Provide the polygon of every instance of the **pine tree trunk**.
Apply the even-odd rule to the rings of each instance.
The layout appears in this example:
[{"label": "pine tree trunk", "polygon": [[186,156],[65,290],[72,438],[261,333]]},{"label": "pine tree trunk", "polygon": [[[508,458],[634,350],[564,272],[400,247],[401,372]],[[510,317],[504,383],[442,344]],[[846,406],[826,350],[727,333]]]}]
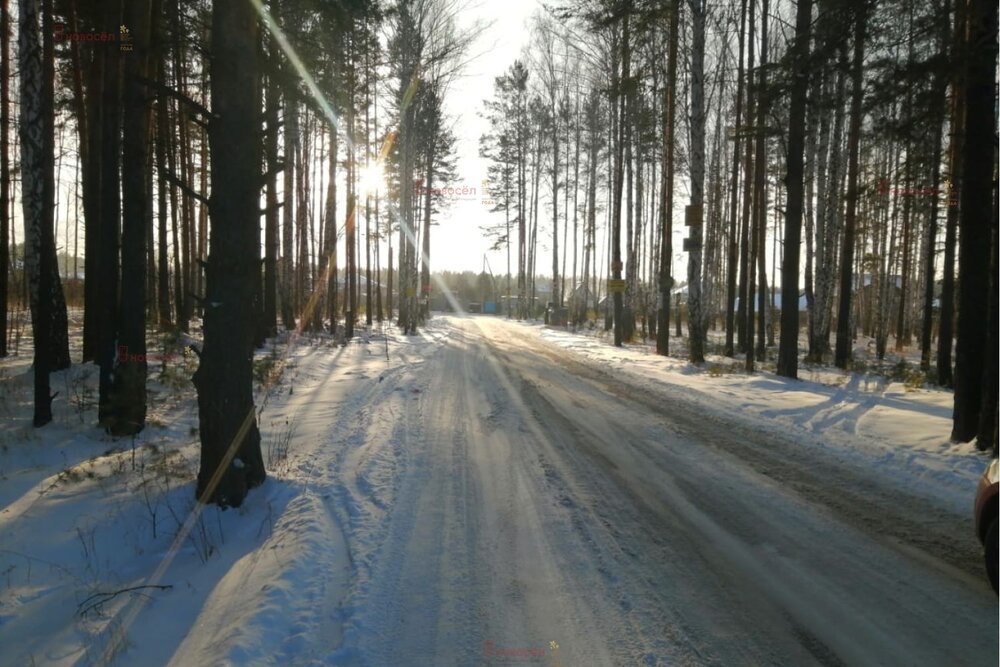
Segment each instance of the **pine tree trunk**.
[{"label": "pine tree trunk", "polygon": [[144,429],[146,414],[146,381],[147,375],[145,325],[145,310],[147,275],[146,257],[147,233],[150,222],[147,218],[149,193],[146,178],[149,149],[150,108],[143,78],[148,78],[149,41],[151,33],[152,8],[150,0],[134,0],[129,3],[126,17],[134,42],[133,50],[124,61],[122,204],[123,219],[121,292],[118,316],[118,357],[114,372],[113,399],[113,418],[106,426],[112,435],[133,435]]},{"label": "pine tree trunk", "polygon": [[10,215],[10,191],[9,138],[10,116],[9,112],[10,44],[10,0],[1,0],[0,5],[0,358],[8,355],[7,344],[10,258],[9,253],[11,216]]},{"label": "pine tree trunk", "polygon": [[[422,245],[422,254],[420,259],[421,271],[420,285],[421,311],[423,319],[427,319],[429,315],[429,302],[425,304],[422,299],[429,297],[431,287],[430,282],[430,269],[429,265],[430,251],[430,239],[432,204],[432,196],[434,172],[434,162],[435,156],[432,148],[428,153],[426,161],[426,179],[427,186],[424,193],[423,230],[421,241]],[[509,224],[508,226],[508,277],[509,273]]]},{"label": "pine tree trunk", "polygon": [[673,286],[673,279],[671,275],[672,255],[672,223],[675,132],[677,96],[677,45],[679,29],[679,17],[680,5],[679,0],[671,0],[668,9],[668,32],[667,79],[664,86],[663,167],[661,171],[660,244],[658,287],[656,353],[664,356],[669,353],[669,339],[670,291]]},{"label": "pine tree trunk", "polygon": [[[951,387],[953,382],[952,354],[955,313],[955,267],[958,221],[959,217],[958,196],[963,182],[962,157],[965,133],[965,69],[956,65],[952,71],[951,90],[951,124],[949,154],[949,164],[948,209],[947,213],[940,304],[938,342],[936,363],[938,383],[944,387]],[[967,2],[960,0],[955,2],[955,14],[953,34],[952,60],[959,64],[964,61],[966,48],[965,43],[967,7]]]},{"label": "pine tree trunk", "polygon": [[705,161],[704,65],[706,6],[704,0],[688,0],[691,9],[692,39],[690,66],[690,128],[691,138],[690,161],[690,185],[691,189],[690,208],[692,218],[689,236],[688,275],[688,301],[689,361],[699,364],[704,362],[705,329],[702,296],[702,248],[704,235],[703,224]]},{"label": "pine tree trunk", "polygon": [[[752,301],[753,285],[751,256],[753,183],[753,144],[748,127],[744,156],[744,180],[740,228],[739,289],[739,302],[737,310],[737,342],[739,351],[747,353],[746,368],[752,370],[753,305]],[[755,30],[756,2],[749,2],[746,81],[747,108],[745,116],[748,121],[753,118],[756,123],[756,107],[759,102],[754,70],[755,62]]]},{"label": "pine tree trunk", "polygon": [[[67,370],[71,364],[69,353],[68,320],[66,302],[59,271],[55,241],[55,231],[51,230],[51,243],[45,241],[49,248],[48,269],[51,274],[48,293],[50,294],[49,316],[51,320],[49,332],[51,371]],[[55,78],[53,13],[51,0],[42,0],[42,19],[43,75],[46,82],[44,89],[46,113],[43,117],[46,124],[45,134],[47,154],[55,155],[55,143],[54,82]],[[56,195],[54,176],[50,165],[45,178],[52,181],[50,186],[53,210],[52,215],[54,225]],[[49,164],[54,165],[54,160]]]},{"label": "pine tree trunk", "polygon": [[630,79],[630,73],[624,73],[622,86],[625,103],[625,112],[621,121],[624,126],[625,155],[624,159],[625,177],[624,187],[626,226],[625,239],[626,243],[625,280],[625,291],[623,295],[622,334],[623,342],[632,342],[634,337],[635,317],[634,302],[636,286],[636,246],[633,227],[634,212],[633,191],[634,176],[633,161],[633,127],[635,119],[634,108],[634,97],[625,85]]},{"label": "pine tree trunk", "polygon": [[[924,244],[924,260],[923,264],[924,286],[921,328],[921,368],[925,373],[930,370],[933,333],[935,277],[935,260],[937,252],[937,238],[938,212],[941,188],[941,159],[934,159],[932,167],[932,185],[935,196],[932,198]],[[933,123],[935,128],[932,143],[934,155],[940,156],[943,137],[943,129],[947,108],[947,81],[944,69],[935,72],[932,87],[933,95],[936,99],[933,110]],[[950,34],[948,22],[942,21],[939,45],[942,53],[947,53]],[[946,0],[944,15],[948,14]]]},{"label": "pine tree trunk", "polygon": [[[337,238],[337,221],[336,168],[338,149],[337,132],[331,132],[330,156],[328,166],[327,200],[325,210],[326,218],[325,222],[326,226],[324,237],[326,245],[324,252],[330,263],[327,280],[326,313],[330,320],[329,329],[331,333],[336,333],[336,326],[338,319],[337,301],[338,291]],[[391,259],[389,282],[391,295]]]},{"label": "pine tree trunk", "polygon": [[737,212],[740,167],[739,163],[740,151],[740,130],[743,123],[745,26],[746,22],[747,0],[741,0],[738,49],[737,86],[734,125],[734,130],[729,199],[729,226],[727,252],[726,326],[726,335],[724,351],[725,356],[733,357],[735,353],[736,316],[735,305],[737,294],[738,261],[739,255]]},{"label": "pine tree trunk", "polygon": [[[621,227],[621,212],[623,195],[625,160],[625,135],[627,100],[624,88],[629,75],[629,7],[624,12],[622,22],[621,47],[621,78],[616,76],[613,85],[615,92],[617,108],[617,119],[613,193],[611,256],[611,278],[619,284],[622,278]],[[623,321],[625,314],[623,308],[623,293],[617,289],[613,293],[613,310],[614,344],[620,348],[625,340]]]},{"label": "pine tree trunk", "polygon": [[806,100],[809,87],[809,44],[811,36],[812,0],[799,0],[797,8],[795,37],[790,52],[793,70],[789,116],[789,140],[787,152],[786,183],[787,195],[782,263],[781,329],[776,372],[783,377],[797,378],[799,320],[798,300],[799,290],[799,267],[801,232],[804,202],[804,165],[806,118]]},{"label": "pine tree trunk", "polygon": [[852,360],[853,331],[851,326],[852,310],[852,298],[855,287],[853,274],[857,209],[859,194],[859,152],[862,118],[862,105],[864,93],[863,71],[866,7],[856,8],[851,76],[852,87],[848,139],[848,168],[843,245],[841,251],[839,302],[835,357],[835,363],[839,368],[847,369]]},{"label": "pine tree trunk", "polygon": [[[951,440],[965,443],[977,435],[982,407],[983,373],[996,373],[998,368],[986,366],[989,323],[983,323],[982,306],[989,300],[992,253],[992,232],[997,226],[992,198],[994,169],[996,145],[994,141],[965,141],[963,152],[963,176],[960,205],[958,320],[955,360],[953,429]],[[997,4],[992,0],[971,0],[969,7],[969,46],[965,86],[965,131],[969,137],[995,137],[994,98],[997,46]]]},{"label": "pine tree trunk", "polygon": [[[167,238],[167,166],[166,161],[168,126],[168,99],[163,88],[158,96],[156,114],[157,125],[156,146],[156,161],[158,169],[157,188],[157,197],[158,203],[157,216],[158,264],[157,278],[159,327],[165,330],[171,323],[171,314],[169,292],[169,272]],[[158,54],[157,73],[157,81],[165,87],[167,83],[165,75],[164,55],[162,45]]]},{"label": "pine tree trunk", "polygon": [[35,427],[43,426],[52,420],[49,374],[52,369],[51,340],[51,275],[49,249],[54,246],[52,223],[54,189],[52,179],[53,151],[47,151],[53,139],[45,136],[49,126],[45,115],[51,115],[52,81],[46,79],[39,25],[40,0],[22,0],[19,4],[18,33],[18,62],[20,77],[20,129],[23,219],[24,223],[24,273],[28,286],[33,335],[34,405],[33,423]]},{"label": "pine tree trunk", "polygon": [[263,483],[265,476],[252,392],[253,276],[258,272],[259,234],[258,230],[261,151],[259,113],[261,107],[257,15],[251,3],[220,3],[213,5],[212,20],[211,98],[213,115],[209,133],[212,172],[210,253],[206,266],[206,306],[204,322],[204,344],[193,380],[198,392],[201,457],[196,493],[200,502],[213,502],[223,507],[241,505],[248,489]]},{"label": "pine tree trunk", "polygon": [[309,223],[309,167],[311,150],[310,113],[306,107],[301,121],[299,134],[300,142],[296,148],[297,158],[295,195],[297,200],[296,207],[296,249],[295,294],[296,312],[300,315],[299,327],[304,330],[310,327],[312,319],[308,311],[309,295],[309,271],[310,261],[308,249]]},{"label": "pine tree trunk", "polygon": [[294,221],[295,192],[296,148],[298,141],[298,119],[297,102],[290,87],[285,90],[284,101],[285,122],[284,141],[283,203],[282,236],[282,254],[280,264],[280,297],[282,324],[288,332],[296,329],[295,317],[296,309],[293,294]]},{"label": "pine tree trunk", "polygon": [[264,246],[265,250],[263,273],[263,305],[262,323],[265,336],[270,337],[277,335],[277,279],[279,206],[277,189],[279,164],[278,149],[278,135],[279,91],[273,74],[267,77],[265,97],[265,125],[267,134],[264,138],[264,146],[267,175],[266,181]]},{"label": "pine tree trunk", "polygon": [[994,456],[998,454],[998,410],[1000,410],[1000,387],[997,369],[1000,368],[1000,330],[999,322],[1000,300],[997,249],[998,240],[996,222],[998,218],[997,199],[994,197],[991,263],[991,282],[987,320],[988,326],[985,361],[982,374],[982,396],[976,445],[981,452],[991,448]]},{"label": "pine tree trunk", "polygon": [[[116,357],[116,325],[118,312],[120,219],[119,173],[121,112],[119,91],[121,85],[119,71],[120,53],[114,49],[103,49],[100,57],[104,59],[101,104],[101,133],[99,151],[100,215],[98,229],[97,267],[93,278],[97,279],[99,298],[96,309],[99,324],[96,361],[100,368],[99,385],[98,423],[105,428],[114,423],[113,388],[113,374]],[[110,25],[120,24],[121,15],[117,9],[108,4],[105,8],[105,21]]]},{"label": "pine tree trunk", "polygon": [[[747,371],[753,371],[754,358],[764,359],[765,353],[766,296],[767,290],[765,255],[767,199],[766,177],[767,149],[765,127],[769,105],[769,94],[767,90],[766,71],[768,48],[768,22],[770,18],[768,10],[768,0],[764,0],[761,12],[760,66],[758,70],[758,84],[756,114],[756,127],[754,179],[753,227],[750,269],[752,274],[754,262],[757,266],[757,321],[756,346],[751,345],[751,336],[748,336]],[[749,304],[748,330],[752,330],[754,321],[752,298]]]}]

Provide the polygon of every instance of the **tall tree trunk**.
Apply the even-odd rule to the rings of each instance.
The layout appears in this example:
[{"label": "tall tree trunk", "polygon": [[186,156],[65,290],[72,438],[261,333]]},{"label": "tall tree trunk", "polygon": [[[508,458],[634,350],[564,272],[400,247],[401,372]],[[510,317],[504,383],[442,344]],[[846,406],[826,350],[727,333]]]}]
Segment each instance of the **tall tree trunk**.
[{"label": "tall tree trunk", "polygon": [[122,210],[123,214],[121,295],[118,316],[118,357],[114,373],[113,402],[114,415],[107,426],[112,435],[132,435],[144,429],[146,413],[146,381],[147,375],[145,325],[147,232],[150,222],[147,218],[149,196],[146,175],[149,147],[150,108],[143,79],[148,78],[149,40],[151,35],[152,6],[150,0],[132,0],[128,5],[126,18],[134,40],[134,51],[125,59],[124,68],[122,188]]},{"label": "tall tree trunk", "polygon": [[220,3],[213,5],[212,20],[211,98],[213,115],[209,133],[212,165],[211,236],[206,270],[206,307],[204,323],[204,344],[193,380],[198,392],[201,457],[196,493],[200,502],[213,502],[223,507],[241,505],[248,489],[263,483],[265,476],[252,392],[253,276],[259,272],[259,194],[261,151],[259,114],[260,102],[257,13],[250,3]]},{"label": "tall tree trunk", "polygon": [[[121,138],[119,52],[114,49],[104,49],[101,55],[103,59],[101,121],[103,125],[100,144],[97,148],[100,152],[100,212],[96,278],[99,286],[98,319],[100,324],[97,347],[97,362],[100,368],[99,387],[98,422],[106,428],[114,422],[114,412],[112,400],[113,378],[116,350],[117,297],[119,288],[119,253],[120,231],[119,165]],[[121,16],[118,6],[108,5],[104,8],[106,25],[119,25]]]},{"label": "tall tree trunk", "polygon": [[265,250],[263,273],[263,305],[262,323],[265,336],[275,336],[277,332],[277,279],[279,206],[277,189],[279,164],[278,149],[278,138],[279,90],[273,74],[268,76],[265,97],[265,125],[267,133],[264,138],[264,146],[266,165],[266,183],[264,244]]},{"label": "tall tree trunk", "polygon": [[679,0],[671,0],[668,9],[668,33],[667,78],[664,88],[663,164],[662,173],[660,219],[660,244],[657,311],[657,336],[656,353],[664,356],[669,353],[669,335],[670,291],[674,285],[671,273],[672,259],[672,219],[675,135],[677,95],[677,45],[679,30],[679,18],[680,4]]},{"label": "tall tree trunk", "polygon": [[28,285],[34,345],[34,408],[33,423],[35,427],[43,426],[52,420],[49,374],[52,369],[51,327],[52,287],[49,249],[54,248],[53,227],[54,186],[52,171],[53,163],[52,136],[46,136],[51,126],[46,117],[52,115],[52,80],[47,78],[39,26],[40,0],[22,0],[19,4],[18,53],[20,80],[20,130],[23,216],[24,224],[24,275]]},{"label": "tall tree trunk", "polygon": [[[933,109],[933,121],[934,125],[933,144],[932,184],[935,195],[932,199],[924,244],[924,289],[921,328],[921,369],[925,372],[930,370],[933,332],[934,292],[936,275],[935,270],[935,262],[937,251],[938,210],[940,201],[941,165],[940,155],[943,137],[943,129],[947,108],[947,80],[945,71],[941,69],[934,74],[932,87],[933,95],[937,100]],[[942,53],[947,53],[948,43],[950,35],[948,16],[949,3],[945,0],[940,6],[941,30],[939,37],[939,47]]]},{"label": "tall tree trunk", "polygon": [[796,15],[796,31],[791,53],[793,73],[789,114],[790,119],[786,182],[787,193],[782,270],[781,327],[777,366],[777,374],[791,378],[797,378],[799,319],[798,301],[799,287],[799,261],[804,198],[804,163],[806,119],[806,99],[809,86],[809,45],[811,37],[811,20],[812,0],[799,0]]},{"label": "tall tree trunk", "polygon": [[[737,310],[737,342],[739,351],[747,353],[746,365],[748,369],[752,369],[753,306],[752,302],[753,284],[753,268],[751,260],[753,181],[754,183],[753,168],[754,142],[751,133],[752,127],[748,127],[745,139],[743,195],[740,226],[739,291],[739,302]],[[756,122],[756,107],[759,102],[754,69],[755,62],[756,2],[749,2],[746,81],[747,107],[745,117]]]},{"label": "tall tree trunk", "polygon": [[752,274],[753,265],[756,261],[758,280],[757,292],[758,300],[757,309],[759,313],[757,320],[756,347],[751,345],[753,334],[749,334],[754,322],[753,303],[748,299],[749,312],[748,329],[747,370],[752,370],[755,356],[763,360],[765,353],[766,296],[767,292],[765,258],[767,198],[766,178],[767,150],[765,126],[769,104],[769,94],[767,90],[766,67],[768,60],[768,25],[770,17],[768,0],[763,0],[761,12],[760,66],[758,70],[758,78],[754,177],[754,191],[750,269]]},{"label": "tall tree trunk", "polygon": [[727,253],[726,334],[724,354],[731,357],[735,355],[735,306],[737,291],[738,258],[739,254],[737,213],[740,165],[739,167],[741,127],[743,120],[744,86],[744,55],[747,0],[741,0],[740,21],[738,45],[737,91],[734,124],[733,148],[729,200],[729,227]]},{"label": "tall tree trunk", "polygon": [[[357,320],[358,297],[357,288],[357,247],[356,230],[357,213],[356,174],[356,155],[354,139],[356,135],[353,94],[348,104],[346,120],[350,141],[346,144],[347,157],[346,180],[346,202],[347,214],[345,234],[346,256],[346,278],[345,282],[347,310],[345,320],[345,334],[348,339],[354,336],[354,327]],[[349,90],[355,90],[353,77],[349,76]],[[412,191],[412,182],[409,189]]]},{"label": "tall tree trunk", "polygon": [[859,193],[859,153],[862,119],[862,105],[864,93],[863,70],[865,27],[867,16],[867,4],[863,3],[855,11],[853,52],[850,77],[852,86],[848,139],[848,164],[846,202],[843,243],[841,251],[839,302],[835,356],[835,364],[842,369],[847,369],[852,360],[852,345],[853,339],[851,323],[852,311],[852,298],[855,287],[853,274],[856,224]]},{"label": "tall tree trunk", "polygon": [[705,326],[702,298],[702,263],[705,156],[704,71],[706,6],[704,0],[689,0],[692,17],[692,39],[690,73],[690,114],[691,149],[690,154],[690,176],[691,194],[689,210],[690,224],[688,266],[688,301],[689,361],[699,364],[704,362]]},{"label": "tall tree trunk", "polygon": [[9,111],[10,45],[10,0],[1,0],[0,5],[0,357],[7,356],[7,328],[9,292],[9,274],[10,268],[9,253],[11,216],[10,215],[10,193],[9,138],[10,116]]},{"label": "tall tree trunk", "polygon": [[[991,267],[992,231],[997,226],[992,199],[996,145],[994,141],[977,140],[965,142],[963,153],[963,178],[961,190],[960,213],[958,315],[954,387],[955,388],[952,441],[967,442],[976,436],[982,407],[983,373],[997,373],[996,367],[986,367],[986,347],[989,324],[982,321],[982,306],[989,300]],[[969,7],[969,46],[965,86],[965,130],[969,137],[995,137],[994,108],[994,95],[997,49],[997,4],[992,0],[971,0]]]},{"label": "tall tree trunk", "polygon": [[[172,169],[173,176],[180,179],[181,184],[179,218],[180,245],[175,245],[175,254],[179,256],[180,276],[180,288],[175,296],[177,303],[177,324],[182,331],[188,330],[192,312],[192,251],[193,205],[191,195],[193,182],[190,176],[190,149],[188,131],[189,122],[187,109],[183,103],[178,105],[176,120],[178,127],[174,148],[179,170]],[[187,95],[185,63],[187,59],[183,48],[180,0],[173,0],[171,7],[171,25],[174,39],[173,52],[174,83],[181,94]]]},{"label": "tall tree trunk", "polygon": [[[329,331],[336,334],[336,325],[338,318],[337,301],[338,289],[337,240],[337,208],[336,185],[336,168],[338,148],[337,133],[331,130],[330,156],[328,164],[327,200],[325,208],[326,224],[324,239],[326,246],[324,252],[330,264],[327,274],[326,312],[330,320]],[[389,282],[391,291],[391,268]]]},{"label": "tall tree trunk", "polygon": [[937,355],[936,362],[938,382],[942,387],[951,387],[953,379],[952,356],[955,307],[955,261],[959,212],[957,197],[963,183],[963,172],[962,157],[965,133],[965,71],[961,64],[965,61],[966,47],[965,43],[968,3],[962,0],[955,2],[955,15],[953,33],[953,61],[959,64],[953,68],[951,84],[951,124],[949,154],[948,205],[942,274]]},{"label": "tall tree trunk", "polygon": [[[621,230],[621,213],[624,182],[626,127],[627,121],[626,112],[627,108],[626,83],[629,77],[630,38],[629,23],[630,16],[629,7],[624,10],[620,47],[622,74],[615,83],[618,109],[614,173],[614,185],[612,218],[611,261],[611,276],[617,285],[613,294],[613,304],[614,342],[615,346],[621,347],[624,340],[623,316],[623,294],[620,290],[622,275]],[[553,175],[557,173],[554,168]]]},{"label": "tall tree trunk", "polygon": [[293,293],[294,222],[296,154],[296,147],[298,143],[298,120],[297,101],[290,85],[285,91],[284,98],[285,125],[284,134],[283,210],[282,223],[282,249],[280,279],[280,295],[282,324],[288,332],[296,328],[295,315],[296,311]]},{"label": "tall tree trunk", "polygon": [[169,130],[168,121],[169,100],[166,94],[165,57],[164,49],[161,42],[160,50],[157,54],[157,80],[163,87],[158,95],[156,113],[157,128],[155,153],[158,171],[157,184],[157,230],[158,252],[157,282],[158,298],[158,316],[160,328],[166,328],[172,322],[169,295],[169,275],[167,229],[167,173],[166,154],[168,149],[167,138]]},{"label": "tall tree trunk", "polygon": [[986,347],[986,361],[983,366],[982,379],[982,398],[976,444],[979,450],[991,449],[995,457],[998,449],[998,410],[1000,410],[1000,386],[997,369],[1000,365],[1000,324],[1000,292],[998,292],[998,264],[997,247],[998,241],[996,221],[1000,212],[997,208],[998,202],[994,197],[991,263],[991,281],[988,314],[988,329]]},{"label": "tall tree trunk", "polygon": [[310,327],[312,320],[308,307],[309,299],[309,272],[310,261],[308,249],[309,201],[309,168],[311,149],[311,115],[306,107],[303,113],[299,131],[300,142],[296,149],[297,157],[295,194],[296,198],[296,266],[294,283],[296,310],[300,317],[299,325],[301,329],[306,330]]},{"label": "tall tree trunk", "polygon": [[[424,193],[423,229],[421,241],[422,245],[422,251],[420,260],[421,270],[420,286],[421,310],[423,318],[429,318],[429,301],[425,303],[424,298],[429,299],[431,289],[429,260],[430,256],[430,239],[434,166],[435,157],[433,147],[428,152],[425,165],[427,186]],[[509,275],[509,224],[508,226],[508,277]]]}]

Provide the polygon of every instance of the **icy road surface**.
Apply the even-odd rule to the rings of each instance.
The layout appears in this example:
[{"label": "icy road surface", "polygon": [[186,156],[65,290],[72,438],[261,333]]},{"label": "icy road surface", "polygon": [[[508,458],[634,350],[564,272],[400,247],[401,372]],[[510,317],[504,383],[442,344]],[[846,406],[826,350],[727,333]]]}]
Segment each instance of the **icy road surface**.
[{"label": "icy road surface", "polygon": [[901,493],[875,476],[797,443],[794,436],[762,431],[693,399],[636,387],[548,343],[526,327],[487,317],[436,317],[422,333],[421,353],[388,365],[380,380],[370,375],[365,393],[349,400],[311,466],[321,466],[351,553],[353,581],[338,612],[344,631],[324,660],[353,665],[911,665],[984,665],[997,663],[997,602],[984,579],[968,515],[954,515],[917,493]]}]

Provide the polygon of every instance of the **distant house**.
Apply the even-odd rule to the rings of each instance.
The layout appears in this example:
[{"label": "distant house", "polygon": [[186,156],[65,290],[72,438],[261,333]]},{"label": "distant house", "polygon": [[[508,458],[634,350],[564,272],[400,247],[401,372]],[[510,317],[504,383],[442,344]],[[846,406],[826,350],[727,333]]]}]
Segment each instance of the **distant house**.
[{"label": "distant house", "polygon": [[566,300],[569,307],[576,308],[581,306],[587,310],[592,309],[597,307],[598,301],[587,284],[579,282],[570,292]]}]

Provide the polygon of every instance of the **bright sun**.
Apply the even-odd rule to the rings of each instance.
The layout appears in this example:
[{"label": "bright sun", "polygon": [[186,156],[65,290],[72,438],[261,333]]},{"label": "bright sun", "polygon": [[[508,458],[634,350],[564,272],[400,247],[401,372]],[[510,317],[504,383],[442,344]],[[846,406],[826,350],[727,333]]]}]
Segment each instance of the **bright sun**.
[{"label": "bright sun", "polygon": [[362,193],[369,194],[373,194],[385,188],[385,177],[383,168],[381,163],[377,162],[373,162],[366,167],[362,167],[359,172],[359,188]]}]

